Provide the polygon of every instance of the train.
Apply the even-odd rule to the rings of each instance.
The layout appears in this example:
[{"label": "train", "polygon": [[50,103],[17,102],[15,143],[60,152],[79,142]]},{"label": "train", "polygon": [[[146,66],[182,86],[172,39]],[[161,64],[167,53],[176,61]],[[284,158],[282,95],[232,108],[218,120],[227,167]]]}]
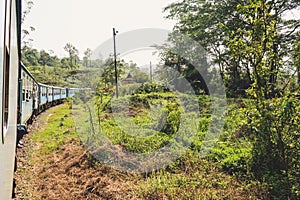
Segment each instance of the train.
[{"label": "train", "polygon": [[17,140],[17,127],[32,122],[33,118],[38,114],[49,107],[60,103],[63,99],[74,96],[76,92],[81,90],[77,88],[67,88],[47,85],[38,82],[25,66],[20,62],[21,54],[21,30],[22,0],[0,0],[0,95],[0,113],[1,132],[0,145],[0,200],[12,199],[14,192],[14,183],[13,178],[16,165],[15,161]]},{"label": "train", "polygon": [[21,75],[19,81],[19,92],[18,96],[19,102],[18,108],[21,112],[21,118],[19,124],[24,124],[31,123],[34,117],[43,111],[52,106],[57,104],[62,103],[63,100],[67,98],[72,97],[82,89],[78,88],[70,88],[54,86],[43,84],[38,82],[26,67],[21,62],[19,67],[21,72],[20,73]]}]

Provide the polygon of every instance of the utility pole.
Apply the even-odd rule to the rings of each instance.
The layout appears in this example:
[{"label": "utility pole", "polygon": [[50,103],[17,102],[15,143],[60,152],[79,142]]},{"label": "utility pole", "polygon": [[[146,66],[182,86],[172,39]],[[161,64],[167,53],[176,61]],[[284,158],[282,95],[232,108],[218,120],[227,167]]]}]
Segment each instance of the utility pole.
[{"label": "utility pole", "polygon": [[116,50],[116,44],[115,37],[118,32],[118,31],[115,30],[115,28],[113,28],[113,35],[114,51],[114,62],[115,76],[116,92],[116,96],[118,99],[118,82],[117,78],[118,80],[117,65]]}]

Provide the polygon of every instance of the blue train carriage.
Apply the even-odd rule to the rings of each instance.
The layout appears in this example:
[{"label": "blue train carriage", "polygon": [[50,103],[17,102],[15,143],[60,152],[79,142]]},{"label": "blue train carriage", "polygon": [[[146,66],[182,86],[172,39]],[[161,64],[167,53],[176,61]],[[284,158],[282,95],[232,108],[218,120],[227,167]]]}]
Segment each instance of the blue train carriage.
[{"label": "blue train carriage", "polygon": [[40,112],[44,110],[48,107],[49,107],[50,103],[52,100],[52,87],[44,84],[38,83],[38,112]]},{"label": "blue train carriage", "polygon": [[55,103],[56,105],[56,103],[60,103],[62,99],[62,90],[65,89],[61,87],[57,87],[53,86],[52,88],[53,98],[52,98]]},{"label": "blue train carriage", "polygon": [[54,99],[53,90],[53,86],[47,86],[48,89],[46,90],[48,91],[47,96],[48,107],[50,107],[52,105],[53,97]]},{"label": "blue train carriage", "polygon": [[37,105],[38,99],[38,83],[32,75],[28,70],[22,63],[21,65],[21,86],[22,90],[20,94],[22,98],[22,104],[20,105],[22,114],[21,121],[22,124],[26,124],[32,122],[32,120],[33,116],[37,114],[38,104]]},{"label": "blue train carriage", "polygon": [[73,97],[74,95],[80,91],[80,88],[67,88],[67,92],[66,96],[69,97]]},{"label": "blue train carriage", "polygon": [[40,106],[39,110],[41,110],[41,107],[45,104],[46,104],[48,100],[47,98],[48,90],[48,86],[40,83],[38,85],[38,105]]},{"label": "blue train carriage", "polygon": [[1,111],[0,120],[1,127],[0,134],[1,135],[0,142],[0,200],[12,199],[13,183],[13,178],[15,162],[16,133],[18,92],[18,71],[19,63],[20,28],[19,23],[21,14],[20,7],[20,1],[14,0],[0,0],[0,98],[0,113]]},{"label": "blue train carriage", "polygon": [[61,99],[63,99],[67,98],[67,88],[61,88]]}]

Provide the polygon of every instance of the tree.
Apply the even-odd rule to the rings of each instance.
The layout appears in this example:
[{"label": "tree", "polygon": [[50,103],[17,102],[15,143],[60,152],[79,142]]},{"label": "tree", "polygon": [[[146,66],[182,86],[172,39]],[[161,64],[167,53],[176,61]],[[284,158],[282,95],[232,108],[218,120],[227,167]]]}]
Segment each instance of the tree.
[{"label": "tree", "polygon": [[48,54],[45,50],[41,50],[39,54],[40,54],[40,56],[38,62],[40,64],[44,66],[49,65],[47,66],[51,66],[52,59],[49,53]]},{"label": "tree", "polygon": [[68,52],[69,56],[69,66],[71,69],[76,68],[78,68],[78,64],[77,64],[79,59],[78,55],[79,53],[75,46],[74,47],[71,43],[67,43],[65,47],[64,46],[64,50]]},{"label": "tree", "polygon": [[60,60],[61,66],[62,68],[69,69],[71,68],[69,58],[63,58]]},{"label": "tree", "polygon": [[[172,85],[180,91],[186,91],[189,86],[191,85],[195,93],[198,94],[203,92],[209,94],[207,83],[210,82],[211,75],[209,72],[209,66],[207,58],[207,52],[198,44],[181,34],[177,31],[175,31],[169,35],[168,42],[167,44],[156,47],[160,51],[159,55],[161,59],[164,63],[164,65],[161,69],[160,73],[164,74],[163,76],[168,83]],[[168,70],[169,67],[172,70]]]},{"label": "tree", "polygon": [[[253,82],[253,70],[250,62],[245,57],[246,52],[240,49],[240,53],[237,53],[237,48],[232,48],[231,41],[235,38],[239,43],[239,39],[245,42],[249,37],[248,35],[256,25],[253,20],[256,8],[246,9],[252,4],[256,4],[257,1],[217,0],[186,0],[185,1],[173,3],[164,9],[168,13],[167,18],[178,20],[174,30],[186,35],[199,42],[212,57],[214,61],[218,66],[220,74],[225,82],[229,95],[234,96],[240,95],[245,96],[245,90],[249,88]],[[284,20],[283,16],[286,12],[299,6],[299,1],[295,0],[289,1],[273,0],[275,1],[261,1],[260,6],[267,6],[268,12],[270,16],[266,15],[268,21],[272,20],[277,31],[278,44],[274,43],[273,50],[279,60],[284,56],[290,56],[291,47],[291,43],[294,39],[299,27],[299,21],[295,20]],[[277,69],[276,62],[273,62],[272,72],[274,73],[269,77],[269,81],[276,82],[277,78]]]},{"label": "tree", "polygon": [[[299,182],[294,182],[298,174],[299,167],[295,167],[300,163],[293,159],[300,156],[297,150],[300,147],[296,136],[299,130],[298,124],[299,118],[296,110],[299,108],[299,102],[296,98],[294,93],[289,90],[288,85],[290,81],[285,79],[295,79],[290,74],[288,70],[289,64],[284,62],[287,56],[292,60],[293,55],[292,51],[294,46],[289,43],[295,39],[290,36],[295,34],[298,26],[294,21],[288,21],[288,27],[280,16],[287,10],[293,5],[286,2],[278,2],[275,5],[270,2],[261,0],[257,0],[245,5],[237,5],[237,12],[241,15],[245,17],[245,22],[252,28],[240,28],[235,36],[229,39],[227,44],[233,56],[239,57],[242,60],[249,63],[252,73],[253,84],[248,92],[255,101],[255,116],[251,116],[251,121],[256,122],[252,124],[252,131],[256,134],[256,139],[254,143],[252,169],[255,175],[260,179],[273,180],[270,183],[274,196],[280,195],[281,198],[288,199],[296,198],[295,194],[294,187],[299,187]],[[293,24],[293,29],[289,26]],[[296,148],[291,148],[291,146],[296,146]]]},{"label": "tree", "polygon": [[40,57],[39,53],[37,49],[31,48],[27,46],[23,46],[22,51],[22,57],[21,59],[24,65],[27,66],[35,66],[39,64],[39,57]]},{"label": "tree", "polygon": [[[28,38],[31,32],[35,31],[35,28],[31,26],[30,25],[29,29],[23,27],[21,32],[22,34],[22,48],[21,50],[22,54],[22,58],[20,58],[26,62],[26,58],[23,58],[25,53],[27,52],[24,52],[31,48],[31,44],[33,40],[32,38]],[[34,4],[33,1],[25,1],[26,6],[22,6],[26,9],[24,9],[21,17],[21,24],[23,24],[26,18],[30,12]],[[31,61],[28,63],[32,62],[32,58]],[[34,61],[33,63],[35,63]]]},{"label": "tree", "polygon": [[84,53],[85,56],[83,58],[83,65],[87,67],[91,67],[91,59],[90,61],[92,53],[91,49],[87,48],[85,52]]},{"label": "tree", "polygon": [[[115,83],[115,71],[113,59],[114,58],[110,57],[105,61],[104,67],[105,67],[103,72],[102,75],[102,81],[105,83],[106,87],[113,86]],[[117,74],[118,80],[124,73],[124,68],[125,64],[124,60],[117,60]]]}]

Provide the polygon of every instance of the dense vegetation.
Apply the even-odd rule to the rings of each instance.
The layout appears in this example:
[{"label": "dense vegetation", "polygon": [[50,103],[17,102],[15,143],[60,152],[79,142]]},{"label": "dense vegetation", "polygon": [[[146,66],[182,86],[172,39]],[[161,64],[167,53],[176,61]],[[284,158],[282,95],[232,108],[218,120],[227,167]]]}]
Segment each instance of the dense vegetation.
[{"label": "dense vegetation", "polygon": [[[204,1],[188,0],[181,2],[174,3],[167,7],[168,17],[179,20],[173,32],[180,32],[199,42],[212,57],[218,68],[226,87],[228,97],[245,97],[250,99],[243,103],[243,107],[238,109],[241,113],[235,111],[234,122],[235,130],[239,133],[236,138],[234,131],[230,131],[225,140],[233,148],[233,152],[227,153],[229,157],[220,162],[225,163],[236,160],[235,151],[240,151],[240,155],[246,156],[243,149],[234,150],[235,142],[231,139],[244,140],[249,140],[252,147],[249,159],[224,167],[229,169],[234,166],[243,165],[243,170],[249,169],[255,179],[269,183],[269,188],[271,192],[270,198],[288,199],[287,198],[295,199],[299,198],[299,131],[299,80],[300,75],[299,66],[299,20],[285,18],[286,13],[299,7],[299,1],[268,1],[260,0],[239,2],[235,0],[225,1]],[[161,53],[164,60],[169,63],[175,59],[171,49],[167,49]],[[182,64],[171,62],[170,67],[184,66],[186,60],[180,60]],[[231,120],[229,115],[226,120]],[[225,155],[227,150],[223,148]]]}]

